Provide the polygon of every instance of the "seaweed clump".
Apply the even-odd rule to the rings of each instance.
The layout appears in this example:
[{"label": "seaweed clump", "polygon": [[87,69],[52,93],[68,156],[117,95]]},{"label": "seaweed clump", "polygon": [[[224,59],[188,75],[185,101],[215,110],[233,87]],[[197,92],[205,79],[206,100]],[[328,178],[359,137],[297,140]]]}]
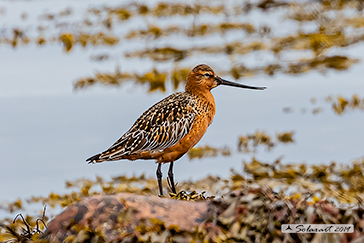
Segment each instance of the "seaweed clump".
[{"label": "seaweed clump", "polygon": [[[249,162],[244,162],[244,174],[233,171],[229,179],[210,176],[195,182],[180,182],[177,186],[178,194],[169,194],[169,198],[157,198],[158,187],[154,178],[121,176],[112,178],[109,182],[97,177],[95,181],[83,179],[67,182],[67,186],[78,190],[69,194],[59,195],[53,193],[47,197],[33,197],[27,201],[46,203],[53,207],[67,207],[63,214],[57,216],[52,220],[60,220],[67,211],[69,219],[53,225],[64,225],[62,229],[57,228],[57,232],[65,232],[53,235],[49,228],[42,238],[40,233],[32,235],[24,240],[39,242],[52,242],[56,239],[61,242],[108,242],[112,241],[125,242],[149,242],[154,241],[163,242],[167,241],[180,242],[234,242],[238,241],[255,242],[295,242],[300,241],[315,242],[319,240],[325,242],[341,241],[348,242],[361,236],[363,221],[362,201],[364,190],[362,186],[364,179],[364,161],[356,161],[348,165],[338,165],[334,163],[327,165],[283,164],[279,159],[272,163],[264,163],[254,159]],[[354,224],[354,234],[339,233],[327,235],[323,239],[321,234],[310,233],[304,234],[282,234],[281,229],[282,224],[305,224],[303,223],[324,224]],[[23,221],[18,219],[13,225],[13,220],[2,219],[0,230],[0,241],[9,240],[13,242],[25,242],[15,235],[20,235],[26,223],[36,228],[36,220],[29,216],[25,216]],[[173,215],[185,212],[196,220],[184,222],[185,217]],[[39,224],[39,229],[49,226],[48,217],[44,217],[44,224]],[[163,205],[179,205],[181,211]],[[195,207],[193,211],[183,210],[182,207]],[[191,229],[184,225],[195,225]],[[195,216],[188,212],[196,212]],[[67,197],[68,203],[63,203]],[[61,234],[65,238],[58,238]]]}]

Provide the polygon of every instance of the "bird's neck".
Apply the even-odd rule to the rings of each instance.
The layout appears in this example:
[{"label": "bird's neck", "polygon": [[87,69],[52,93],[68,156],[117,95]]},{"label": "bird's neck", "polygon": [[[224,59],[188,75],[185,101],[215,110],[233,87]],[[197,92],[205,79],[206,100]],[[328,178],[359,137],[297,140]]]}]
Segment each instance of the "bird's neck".
[{"label": "bird's neck", "polygon": [[190,93],[194,95],[195,96],[197,96],[200,101],[200,104],[203,106],[206,113],[210,120],[210,124],[211,123],[215,114],[215,101],[213,96],[211,92],[208,90],[204,92],[203,90],[193,90],[193,92],[188,91],[186,90],[187,93]]},{"label": "bird's neck", "polygon": [[214,106],[215,106],[215,101],[213,96],[210,90],[192,89],[194,90],[186,90],[187,93],[190,93],[211,104]]}]

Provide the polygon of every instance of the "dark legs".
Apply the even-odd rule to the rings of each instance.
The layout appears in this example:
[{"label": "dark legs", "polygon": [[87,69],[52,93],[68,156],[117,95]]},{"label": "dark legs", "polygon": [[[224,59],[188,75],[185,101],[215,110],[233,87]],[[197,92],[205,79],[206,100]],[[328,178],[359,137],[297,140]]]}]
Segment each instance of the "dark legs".
[{"label": "dark legs", "polygon": [[168,173],[169,185],[172,190],[173,193],[176,194],[176,192],[174,180],[173,167],[173,163],[175,162],[170,162],[170,165]]},{"label": "dark legs", "polygon": [[[173,166],[173,162],[170,162],[170,168],[169,166],[168,176],[167,180],[170,188],[171,188],[172,192],[176,194],[175,184],[174,181]],[[160,194],[161,195],[163,195],[162,178],[162,173],[161,169],[162,163],[158,163],[157,172],[156,170],[156,175],[157,177]]]},{"label": "dark legs", "polygon": [[159,189],[160,193],[160,195],[163,195],[162,180],[161,164],[162,165],[161,163],[158,163],[158,165],[156,173],[157,178],[158,182]]}]

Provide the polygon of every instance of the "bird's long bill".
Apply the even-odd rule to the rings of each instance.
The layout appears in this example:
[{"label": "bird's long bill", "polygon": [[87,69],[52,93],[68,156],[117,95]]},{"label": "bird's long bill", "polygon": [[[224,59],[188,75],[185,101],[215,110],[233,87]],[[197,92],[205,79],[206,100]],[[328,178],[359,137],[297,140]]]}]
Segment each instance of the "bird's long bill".
[{"label": "bird's long bill", "polygon": [[223,85],[237,87],[249,89],[264,90],[268,87],[264,87],[250,86],[246,85],[233,82],[225,80],[219,77],[217,77],[215,78],[218,83],[218,85]]}]

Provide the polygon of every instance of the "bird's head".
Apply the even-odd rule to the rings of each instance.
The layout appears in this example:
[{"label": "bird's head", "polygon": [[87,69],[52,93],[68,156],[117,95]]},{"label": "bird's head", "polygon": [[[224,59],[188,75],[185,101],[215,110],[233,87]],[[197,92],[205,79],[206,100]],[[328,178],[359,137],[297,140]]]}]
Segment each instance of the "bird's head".
[{"label": "bird's head", "polygon": [[249,89],[263,90],[267,88],[265,87],[260,87],[250,86],[229,81],[223,79],[215,74],[215,72],[208,65],[204,64],[201,64],[196,66],[196,67],[192,69],[187,78],[186,89],[187,92],[193,92],[197,90],[204,92],[205,91],[209,91],[214,88],[220,85],[224,85],[237,87]]}]

